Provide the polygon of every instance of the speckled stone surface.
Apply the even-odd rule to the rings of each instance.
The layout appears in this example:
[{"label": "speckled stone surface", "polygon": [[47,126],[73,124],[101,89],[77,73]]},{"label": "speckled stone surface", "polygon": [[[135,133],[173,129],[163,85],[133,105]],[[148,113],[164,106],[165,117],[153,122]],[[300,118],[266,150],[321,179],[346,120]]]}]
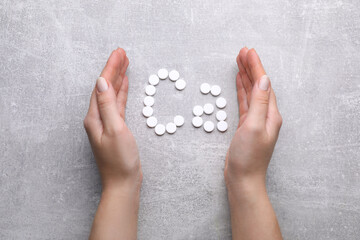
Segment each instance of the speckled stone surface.
[{"label": "speckled stone surface", "polygon": [[[242,46],[255,47],[262,59],[277,95],[284,122],[268,173],[268,191],[276,212],[285,239],[358,239],[360,235],[360,54],[360,5],[358,0],[252,1],[136,1],[33,1],[17,1],[1,0],[0,6],[0,239],[87,239],[92,220],[101,194],[100,179],[82,122],[87,111],[90,94],[96,79],[112,50],[119,46],[126,50],[130,61],[128,72],[130,88],[126,119],[138,142],[144,175],[141,197],[138,239],[231,239],[229,212],[223,176],[224,158],[238,121],[235,84],[236,68],[235,57]],[[170,122],[177,113],[183,115],[187,122],[173,135],[156,136],[153,130],[149,129],[141,113],[147,77],[162,67],[178,70],[187,83],[186,89],[181,92],[175,90],[173,83],[160,81],[153,112],[161,123]],[[228,103],[227,107],[229,130],[223,134],[216,131],[210,134],[191,126],[192,108],[195,104],[215,103],[215,97],[200,95],[199,86],[204,82],[220,85]],[[214,114],[204,119],[216,119]]]}]

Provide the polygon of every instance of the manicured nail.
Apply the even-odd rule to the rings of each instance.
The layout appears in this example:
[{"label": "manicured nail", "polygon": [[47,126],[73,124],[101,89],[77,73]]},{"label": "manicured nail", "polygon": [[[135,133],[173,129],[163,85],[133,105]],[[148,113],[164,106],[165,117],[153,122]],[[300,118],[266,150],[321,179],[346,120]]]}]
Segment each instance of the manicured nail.
[{"label": "manicured nail", "polygon": [[97,85],[97,89],[99,92],[103,92],[107,90],[108,89],[108,85],[106,80],[104,79],[106,78],[100,77],[97,80],[96,87]]},{"label": "manicured nail", "polygon": [[270,81],[267,75],[263,75],[260,80],[259,84],[259,88],[262,90],[267,91],[269,87]]},{"label": "manicured nail", "polygon": [[120,47],[119,46],[116,50],[120,53],[122,52]]}]

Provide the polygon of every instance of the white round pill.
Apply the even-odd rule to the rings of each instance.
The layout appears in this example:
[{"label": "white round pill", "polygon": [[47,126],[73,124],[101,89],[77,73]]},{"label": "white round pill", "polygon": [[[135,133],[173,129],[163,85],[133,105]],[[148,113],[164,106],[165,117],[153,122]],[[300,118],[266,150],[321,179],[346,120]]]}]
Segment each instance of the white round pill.
[{"label": "white round pill", "polygon": [[150,117],[153,113],[153,108],[148,106],[146,106],[144,107],[142,112],[145,117]]},{"label": "white round pill", "polygon": [[218,97],[220,98],[217,98],[216,102],[216,106],[221,109],[225,107],[227,103],[226,99],[222,97]]},{"label": "white round pill", "polygon": [[166,131],[170,134],[172,134],[176,132],[176,128],[177,128],[175,124],[175,123],[170,122],[170,124],[169,122],[166,126]]},{"label": "white round pill", "polygon": [[221,88],[217,85],[215,85],[211,87],[211,93],[213,96],[217,96],[220,95],[221,91]]},{"label": "white round pill", "polygon": [[174,70],[172,70],[172,72],[171,70],[169,74],[169,78],[171,81],[175,81],[179,79],[179,75],[180,76],[178,71]]},{"label": "white round pill", "polygon": [[160,136],[164,134],[166,129],[165,130],[165,126],[163,124],[160,124],[156,125],[155,129],[155,133]]},{"label": "white round pill", "polygon": [[168,71],[165,69],[163,68],[159,70],[158,73],[158,77],[163,80],[167,78],[168,76]]},{"label": "white round pill", "polygon": [[211,121],[207,121],[203,124],[205,125],[203,126],[205,131],[209,133],[213,131],[215,127],[213,122]]},{"label": "white round pill", "polygon": [[206,94],[208,94],[210,92],[211,88],[211,86],[207,83],[203,83],[202,85],[201,83],[200,89],[201,93]]},{"label": "white round pill", "polygon": [[153,106],[153,105],[155,101],[155,99],[151,96],[146,96],[144,99],[144,104],[145,106],[149,106],[149,107]]},{"label": "white round pill", "polygon": [[155,117],[151,116],[152,117],[147,118],[147,126],[151,128],[155,127],[157,124],[157,119]]},{"label": "white round pill", "polygon": [[202,126],[203,122],[202,118],[197,116],[193,118],[192,121],[193,126],[198,128],[198,127]]},{"label": "white round pill", "polygon": [[195,106],[194,106],[193,110],[193,114],[196,116],[201,116],[202,115],[204,111],[202,107],[203,106],[197,105]]},{"label": "white round pill", "polygon": [[227,117],[227,115],[225,111],[221,110],[220,110],[216,113],[216,117],[218,121],[224,121]]},{"label": "white round pill", "polygon": [[175,125],[179,127],[183,125],[185,120],[183,119],[185,118],[179,115],[178,115],[174,117],[174,121]]},{"label": "white round pill", "polygon": [[146,94],[150,96],[153,96],[156,92],[156,88],[152,85],[148,85],[145,90]]},{"label": "white round pill", "polygon": [[175,84],[176,89],[181,90],[183,90],[186,86],[186,82],[182,79],[180,79],[176,81]]},{"label": "white round pill", "polygon": [[205,104],[203,109],[204,109],[205,114],[209,114],[208,115],[213,113],[214,111],[214,106],[210,103],[206,103],[208,104]]},{"label": "white round pill", "polygon": [[227,122],[223,121],[219,121],[217,124],[217,127],[218,131],[223,132],[224,132],[228,129],[228,125]]},{"label": "white round pill", "polygon": [[155,86],[156,85],[159,83],[159,77],[157,75],[153,74],[154,75],[150,75],[149,80],[148,80],[150,84]]}]

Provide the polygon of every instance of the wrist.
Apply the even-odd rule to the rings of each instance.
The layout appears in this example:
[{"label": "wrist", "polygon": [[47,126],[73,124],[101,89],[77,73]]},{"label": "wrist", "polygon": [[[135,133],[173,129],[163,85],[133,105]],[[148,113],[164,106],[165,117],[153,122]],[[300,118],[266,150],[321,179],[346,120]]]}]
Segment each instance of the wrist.
[{"label": "wrist", "polygon": [[131,177],[125,178],[107,178],[102,180],[102,195],[111,195],[121,197],[121,196],[126,197],[139,197],[143,176],[141,170],[139,173]]},{"label": "wrist", "polygon": [[105,200],[110,200],[112,199],[118,201],[123,201],[127,202],[129,201],[134,203],[138,203],[140,198],[140,187],[139,189],[124,187],[104,187],[102,191],[101,197],[102,201]]},{"label": "wrist", "polygon": [[254,198],[258,198],[267,195],[266,188],[265,178],[262,174],[256,175],[236,176],[232,176],[232,174],[228,172],[225,176],[226,185],[228,193],[229,199],[233,198],[237,200],[246,201]]}]

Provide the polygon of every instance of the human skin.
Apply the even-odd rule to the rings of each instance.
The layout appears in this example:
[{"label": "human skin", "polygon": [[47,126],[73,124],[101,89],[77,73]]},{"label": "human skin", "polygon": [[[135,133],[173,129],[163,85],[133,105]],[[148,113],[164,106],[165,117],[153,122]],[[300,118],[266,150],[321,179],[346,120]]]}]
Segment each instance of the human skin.
[{"label": "human skin", "polygon": [[[266,192],[265,179],[266,172],[281,125],[282,120],[277,108],[275,96],[268,78],[264,77],[265,72],[255,51],[243,48],[237,58],[239,69],[236,82],[238,94],[240,116],[239,125],[231,144],[227,155],[224,173],[230,206],[233,239],[282,239],[276,217]],[[142,181],[142,172],[136,143],[132,134],[125,124],[125,109],[128,91],[128,79],[125,74],[129,61],[124,50],[119,48],[113,51],[92,92],[89,110],[84,120],[84,125],[88,135],[101,176],[102,186],[102,196],[93,223],[89,239],[136,239],[140,189]],[[267,91],[260,89],[267,87]]]},{"label": "human skin", "polygon": [[137,225],[140,191],[142,180],[142,174],[138,151],[135,139],[125,123],[125,112],[128,90],[128,79],[125,74],[129,61],[124,50],[119,48],[112,52],[96,84],[91,96],[89,109],[84,121],[84,126],[88,135],[101,177],[102,187],[101,199],[94,219],[89,239],[93,240],[98,239],[136,239],[137,231]]},{"label": "human skin", "polygon": [[258,239],[267,240],[282,239],[282,237],[275,213],[270,202],[267,194],[265,181],[266,177],[266,173],[278,136],[282,122],[282,118],[277,108],[276,98],[269,79],[266,74],[259,57],[254,49],[249,50],[245,47],[240,52],[236,60],[238,65],[239,71],[236,78],[237,95],[239,106],[239,110],[240,116],[238,128],[231,142],[226,159],[224,174],[227,189],[231,215],[232,235],[233,239]]}]

